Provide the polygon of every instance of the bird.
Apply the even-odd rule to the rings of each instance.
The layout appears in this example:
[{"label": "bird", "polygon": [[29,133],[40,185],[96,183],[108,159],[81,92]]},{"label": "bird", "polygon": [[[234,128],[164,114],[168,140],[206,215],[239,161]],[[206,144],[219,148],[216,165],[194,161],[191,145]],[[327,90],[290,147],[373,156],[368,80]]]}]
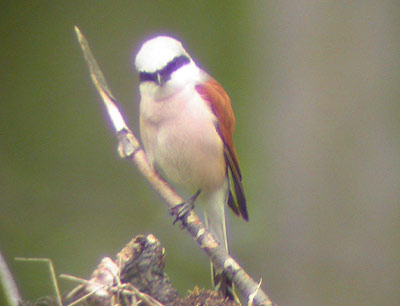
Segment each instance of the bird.
[{"label": "bird", "polygon": [[[177,39],[167,36],[158,36],[144,42],[134,60],[134,65],[139,74],[140,108],[140,133],[145,152],[151,167],[174,186],[193,196],[184,202],[190,205],[200,203],[204,210],[206,226],[229,254],[225,217],[225,205],[229,206],[236,215],[248,221],[248,214],[238,157],[233,142],[233,134],[235,126],[235,118],[230,99],[223,87],[213,78],[199,67]],[[214,287],[230,299],[235,299],[232,282],[227,277],[224,271],[216,269],[211,263]]]}]

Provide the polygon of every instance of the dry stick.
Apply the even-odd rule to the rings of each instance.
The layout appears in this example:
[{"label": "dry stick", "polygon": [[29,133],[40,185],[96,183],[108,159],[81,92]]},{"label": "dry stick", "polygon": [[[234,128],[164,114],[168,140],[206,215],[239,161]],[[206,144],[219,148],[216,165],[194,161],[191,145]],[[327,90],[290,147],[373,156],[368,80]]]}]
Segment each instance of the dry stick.
[{"label": "dry stick", "polygon": [[17,257],[14,259],[18,261],[29,262],[43,262],[47,264],[48,265],[54,290],[56,294],[57,302],[59,306],[63,306],[61,295],[56,275],[54,266],[52,260],[47,258],[29,258]]},{"label": "dry stick", "polygon": [[[75,25],[75,30],[86,61],[88,65],[92,80],[102,99],[115,129],[119,140],[119,152],[121,156],[132,160],[146,178],[166,202],[169,210],[172,214],[176,214],[175,206],[185,201],[152,169],[145,154],[136,138],[127,126],[115,103],[115,99],[108,87],[103,75],[94,58],[91,52],[87,41],[80,31]],[[227,274],[233,281],[241,294],[249,301],[249,297],[252,297],[252,305],[274,305],[264,291],[259,286],[238,264],[225,250],[217,241],[213,235],[205,228],[195,213],[192,211],[181,218],[182,224],[200,246],[206,253],[217,268],[225,270]]]},{"label": "dry stick", "polygon": [[82,297],[67,305],[67,306],[71,306],[78,305],[83,301],[84,301],[89,297],[93,295],[98,291],[103,289],[109,286],[109,290],[114,292],[118,291],[124,294],[138,297],[149,305],[154,306],[165,306],[159,302],[151,296],[140,291],[131,284],[129,284],[126,286],[123,285],[110,287],[110,285],[99,283],[94,282],[91,280],[87,280],[70,275],[64,274],[60,274],[60,278],[77,282],[87,285],[96,285],[99,287],[92,291]]},{"label": "dry stick", "polygon": [[0,254],[0,289],[2,289],[5,299],[9,306],[17,306],[21,300],[16,283],[8,267],[6,262],[1,253]]}]

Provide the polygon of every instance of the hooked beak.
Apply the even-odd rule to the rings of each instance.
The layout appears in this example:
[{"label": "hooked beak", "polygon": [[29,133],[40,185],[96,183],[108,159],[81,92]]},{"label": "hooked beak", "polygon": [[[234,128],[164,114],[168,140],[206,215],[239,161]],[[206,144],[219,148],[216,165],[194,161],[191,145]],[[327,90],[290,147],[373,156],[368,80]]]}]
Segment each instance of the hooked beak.
[{"label": "hooked beak", "polygon": [[162,86],[163,84],[163,79],[160,73],[157,73],[157,82],[156,80],[157,85]]}]

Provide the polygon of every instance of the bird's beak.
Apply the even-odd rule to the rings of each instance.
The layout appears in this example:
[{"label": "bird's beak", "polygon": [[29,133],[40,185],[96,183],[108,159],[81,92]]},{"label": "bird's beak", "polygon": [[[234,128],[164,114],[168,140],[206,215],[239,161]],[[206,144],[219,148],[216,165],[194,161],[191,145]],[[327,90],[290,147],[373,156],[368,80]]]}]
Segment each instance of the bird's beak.
[{"label": "bird's beak", "polygon": [[163,82],[162,77],[160,73],[157,73],[157,85],[161,86]]}]

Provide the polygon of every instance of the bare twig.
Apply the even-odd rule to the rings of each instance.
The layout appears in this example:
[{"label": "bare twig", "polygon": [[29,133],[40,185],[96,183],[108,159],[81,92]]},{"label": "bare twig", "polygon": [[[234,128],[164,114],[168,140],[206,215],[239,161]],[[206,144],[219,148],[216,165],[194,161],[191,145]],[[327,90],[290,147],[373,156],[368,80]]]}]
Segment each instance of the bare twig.
[{"label": "bare twig", "polygon": [[[107,287],[109,285],[105,284],[95,283],[94,285],[98,285],[97,286],[97,288],[80,297],[67,305],[68,306],[72,306],[79,305],[81,302],[85,301],[93,295],[97,293],[99,291]],[[64,274],[60,274],[60,278],[72,281],[81,283],[85,285],[89,286],[93,285],[92,281],[90,281],[70,275]],[[72,294],[75,293],[75,289],[74,291],[73,289]],[[82,287],[78,287],[79,290]]]},{"label": "bare twig", "polygon": [[0,287],[2,287],[6,300],[7,304],[11,306],[17,306],[19,303],[21,299],[18,290],[17,286],[7,265],[1,253],[0,254]]},{"label": "bare twig", "polygon": [[51,259],[45,258],[27,258],[17,257],[14,259],[18,261],[31,262],[43,262],[47,264],[48,265],[51,276],[53,287],[56,294],[57,301],[58,305],[63,306],[60,291],[57,280],[53,263]]},{"label": "bare twig", "polygon": [[[105,105],[118,137],[119,141],[119,152],[122,157],[132,160],[144,176],[152,185],[155,190],[162,196],[166,203],[170,212],[174,212],[174,207],[184,201],[151,167],[144,152],[141,148],[137,139],[126,124],[116,105],[115,100],[110,90],[107,85],[103,75],[96,62],[91,52],[87,41],[80,31],[78,27],[74,27],[85,58],[89,67],[91,78]],[[272,302],[262,289],[258,288],[258,284],[253,280],[225,250],[223,246],[220,246],[215,238],[203,225],[195,213],[192,211],[182,218],[183,227],[187,230],[198,244],[207,254],[215,266],[226,271],[228,276],[232,279],[241,294],[242,294],[247,301],[251,295],[256,293],[253,300],[253,305],[272,305]]]}]

